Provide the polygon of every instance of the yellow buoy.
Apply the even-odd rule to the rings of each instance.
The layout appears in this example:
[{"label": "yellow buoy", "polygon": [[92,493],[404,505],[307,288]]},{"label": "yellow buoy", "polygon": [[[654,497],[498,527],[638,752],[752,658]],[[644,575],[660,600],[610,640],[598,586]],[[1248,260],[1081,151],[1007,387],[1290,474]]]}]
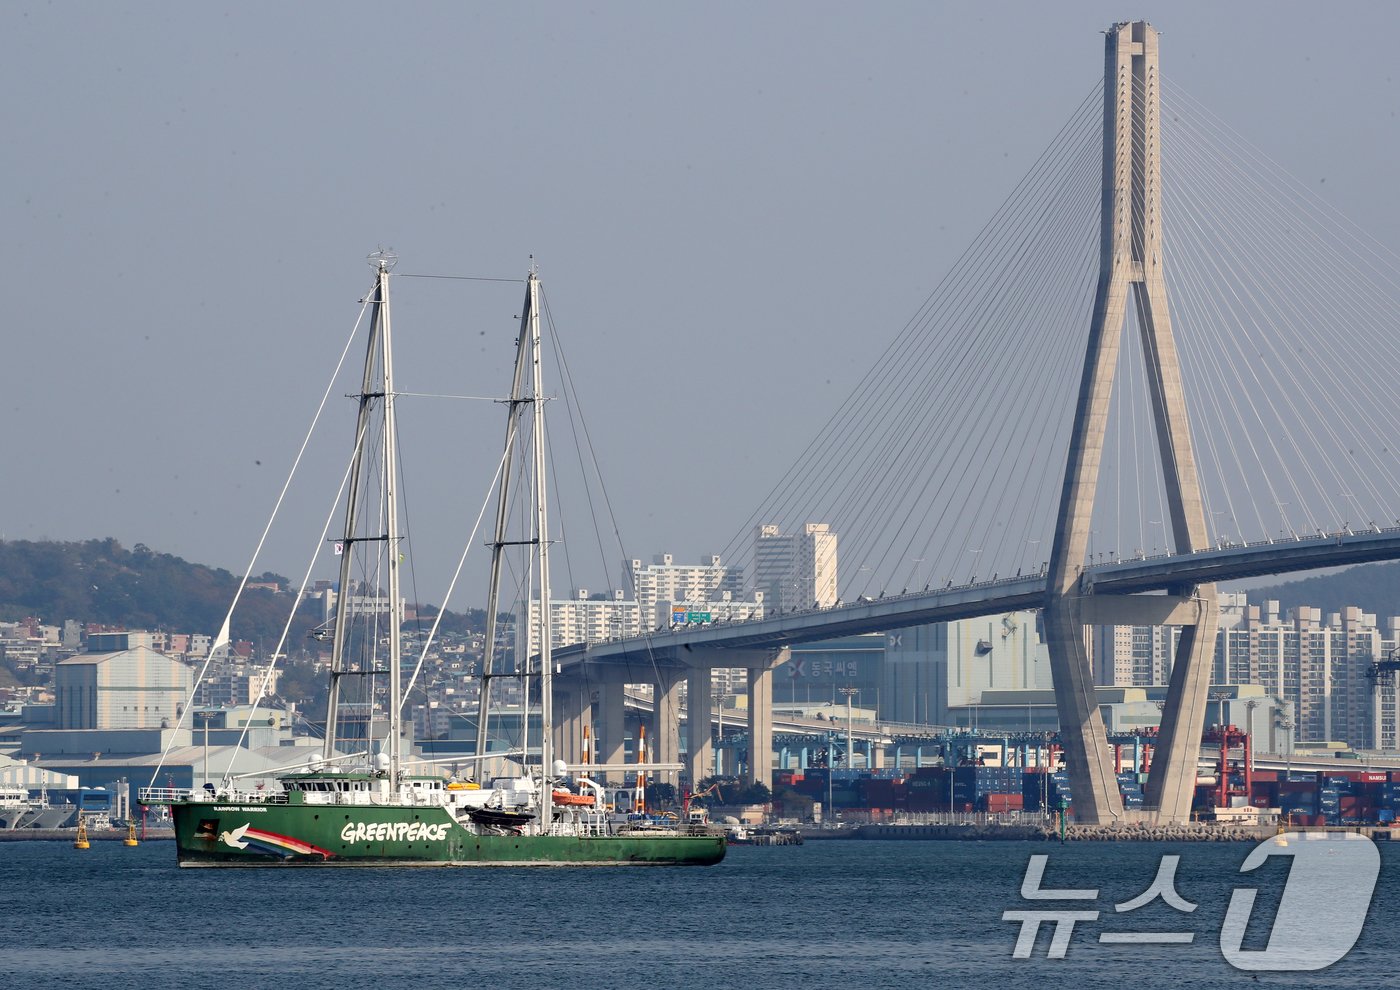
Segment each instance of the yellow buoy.
[{"label": "yellow buoy", "polygon": [[74,844],[74,849],[85,850],[90,848],[90,844],[88,840],[85,817],[79,813],[77,835]]},{"label": "yellow buoy", "polygon": [[128,847],[134,847],[138,845],[138,841],[136,835],[136,828],[134,820],[128,820],[127,836],[124,841],[124,845]]}]

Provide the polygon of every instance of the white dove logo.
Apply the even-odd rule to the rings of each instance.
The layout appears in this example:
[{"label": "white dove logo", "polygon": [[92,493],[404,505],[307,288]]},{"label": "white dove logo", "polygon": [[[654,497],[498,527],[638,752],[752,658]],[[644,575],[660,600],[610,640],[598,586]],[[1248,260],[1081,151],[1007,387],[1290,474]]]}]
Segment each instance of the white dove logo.
[{"label": "white dove logo", "polygon": [[246,849],[249,843],[243,840],[243,838],[251,823],[245,823],[245,824],[231,831],[225,831],[220,833],[219,840],[224,843],[236,849]]}]

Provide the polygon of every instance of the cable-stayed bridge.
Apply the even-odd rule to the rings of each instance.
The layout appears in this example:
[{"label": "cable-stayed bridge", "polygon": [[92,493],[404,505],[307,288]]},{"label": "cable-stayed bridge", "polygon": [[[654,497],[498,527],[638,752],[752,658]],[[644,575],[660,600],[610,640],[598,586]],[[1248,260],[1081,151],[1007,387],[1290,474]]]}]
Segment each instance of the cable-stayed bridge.
[{"label": "cable-stayed bridge", "polygon": [[[1393,254],[1330,212],[1323,202],[1159,76],[1158,33],[1145,22],[1116,24],[1107,32],[1104,76],[948,275],[768,495],[724,553],[740,548],[757,523],[829,522],[841,536],[844,603],[822,609],[791,602],[763,620],[672,631],[555,652],[564,676],[554,709],[566,757],[585,717],[599,724],[604,762],[618,761],[624,683],[655,683],[659,761],[676,762],[680,682],[690,678],[689,762],[696,780],[711,766],[709,671],[716,667],[748,667],[750,740],[760,753],[771,738],[772,670],[792,644],[1024,609],[1040,609],[1078,817],[1089,822],[1125,818],[1095,697],[1085,629],[1102,623],[1182,627],[1147,794],[1149,813],[1169,822],[1188,818],[1217,627],[1216,582],[1399,557],[1400,498],[1400,419],[1387,369],[1400,359],[1400,268]],[[767,779],[766,760],[754,759],[754,776]]]}]

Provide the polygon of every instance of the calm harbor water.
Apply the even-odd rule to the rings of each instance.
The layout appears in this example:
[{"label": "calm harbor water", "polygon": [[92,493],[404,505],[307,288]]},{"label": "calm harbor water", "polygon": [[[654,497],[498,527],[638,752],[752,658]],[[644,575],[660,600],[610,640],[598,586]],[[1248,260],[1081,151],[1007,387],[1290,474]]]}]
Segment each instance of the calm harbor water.
[{"label": "calm harbor water", "polygon": [[[169,842],[149,842],[133,850],[105,841],[82,853],[61,842],[0,843],[0,985],[27,988],[261,986],[321,987],[482,986],[500,990],[561,986],[702,988],[751,987],[1042,987],[1054,985],[1367,987],[1390,984],[1395,962],[1388,930],[1400,910],[1400,851],[1381,843],[1382,870],[1362,939],[1347,958],[1321,972],[1250,974],[1233,969],[1220,954],[1218,936],[1232,887],[1256,887],[1260,891],[1245,948],[1263,948],[1289,864],[1278,859],[1245,876],[1237,871],[1251,847],[1244,844],[1057,844],[861,841],[812,843],[789,848],[735,848],[717,868],[579,870],[178,870]],[[1099,909],[1099,923],[1078,926],[1064,960],[1046,959],[1050,933],[1043,932],[1029,961],[1011,958],[1019,925],[1002,920],[1002,912],[1038,906],[1018,895],[1029,857],[1035,852],[1049,855],[1043,887],[1100,889],[1098,900],[1051,904],[1053,908]],[[1149,888],[1163,852],[1180,855],[1175,890],[1200,907],[1189,916],[1158,902],[1117,916],[1112,908]],[[1194,931],[1190,945],[1101,945],[1098,934],[1107,931]]]}]

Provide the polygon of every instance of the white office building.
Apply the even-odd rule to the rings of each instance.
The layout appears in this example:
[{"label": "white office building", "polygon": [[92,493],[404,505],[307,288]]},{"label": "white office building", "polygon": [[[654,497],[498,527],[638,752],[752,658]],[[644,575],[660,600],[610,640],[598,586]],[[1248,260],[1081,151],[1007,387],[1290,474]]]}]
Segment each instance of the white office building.
[{"label": "white office building", "polygon": [[764,593],[769,607],[781,612],[831,606],[837,602],[837,534],[825,523],[806,523],[799,533],[784,535],[777,524],[764,524],[756,527],[753,554],[755,587]]}]

